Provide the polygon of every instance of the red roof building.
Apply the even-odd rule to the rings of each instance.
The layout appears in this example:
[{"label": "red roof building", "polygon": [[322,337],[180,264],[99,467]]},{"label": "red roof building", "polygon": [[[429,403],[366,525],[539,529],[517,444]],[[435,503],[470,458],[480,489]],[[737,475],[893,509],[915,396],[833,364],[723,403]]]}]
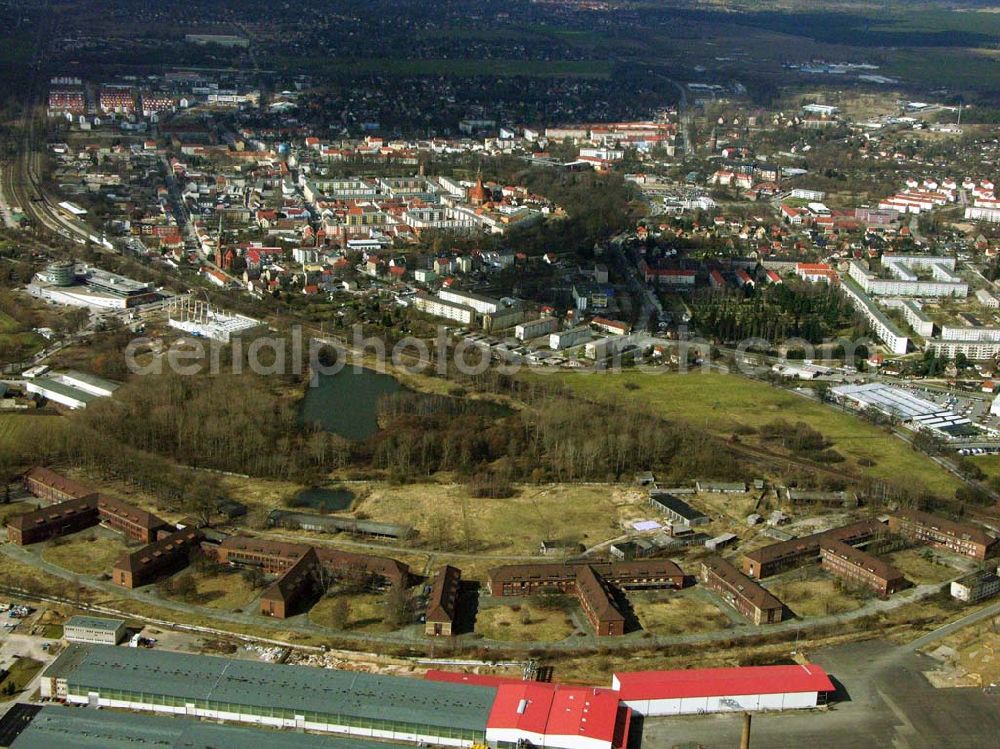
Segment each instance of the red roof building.
[{"label": "red roof building", "polygon": [[625,746],[632,712],[626,707],[620,706],[618,694],[611,690],[588,687],[580,687],[534,682],[524,682],[517,684],[500,684],[487,722],[486,739],[491,744],[502,742],[518,746],[522,741],[534,746],[562,749],[611,749]]},{"label": "red roof building", "polygon": [[612,687],[618,691],[621,701],[636,712],[645,716],[689,714],[695,713],[756,710],[776,710],[817,707],[835,688],[826,672],[816,664],[790,665],[617,673],[613,675]]}]

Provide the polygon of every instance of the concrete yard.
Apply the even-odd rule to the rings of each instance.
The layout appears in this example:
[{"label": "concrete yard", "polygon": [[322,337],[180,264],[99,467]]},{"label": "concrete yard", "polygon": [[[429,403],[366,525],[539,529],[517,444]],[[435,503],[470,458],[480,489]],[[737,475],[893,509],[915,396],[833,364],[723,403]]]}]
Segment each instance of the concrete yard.
[{"label": "concrete yard", "polygon": [[[938,666],[932,659],[882,641],[869,641],[830,648],[809,654],[811,660],[824,667],[844,693],[826,710],[763,714],[754,715],[751,742],[752,749],[788,749],[800,747],[815,749],[977,749],[997,746],[1000,733],[1000,694],[989,694],[978,688],[934,689],[922,673]],[[741,719],[738,714],[648,719],[642,727],[641,747],[661,749],[700,747],[707,749],[726,749],[739,746]]]}]

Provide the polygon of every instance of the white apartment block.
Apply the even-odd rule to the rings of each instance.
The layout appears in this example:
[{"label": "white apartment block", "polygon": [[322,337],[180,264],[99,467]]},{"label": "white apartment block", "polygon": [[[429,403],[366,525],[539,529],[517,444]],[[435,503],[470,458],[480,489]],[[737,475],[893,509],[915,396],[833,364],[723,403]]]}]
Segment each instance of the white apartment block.
[{"label": "white apartment block", "polygon": [[[953,274],[955,262],[954,258],[942,258],[894,256],[883,258],[883,265],[892,278],[881,278],[867,269],[859,261],[851,261],[849,265],[849,275],[861,288],[867,294],[874,296],[943,297],[954,297],[963,298],[968,295],[968,284]],[[914,271],[923,271],[932,273],[932,280],[921,280]]]},{"label": "white apartment block", "polygon": [[956,326],[950,325],[942,326],[941,338],[945,340],[1000,343],[1000,328],[989,327]]},{"label": "white apartment block", "polygon": [[841,288],[852,302],[857,310],[865,316],[875,334],[895,356],[907,353],[908,337],[899,330],[893,322],[879,309],[875,303],[850,277],[841,284]]},{"label": "white apartment block", "polygon": [[976,300],[984,307],[992,309],[1000,308],[1000,301],[986,289],[980,289],[975,293]]},{"label": "white apartment block", "polygon": [[427,314],[452,320],[467,325],[472,324],[476,316],[476,311],[469,306],[423,294],[417,294],[414,301],[414,307],[418,310]]},{"label": "white apartment block", "polygon": [[497,312],[501,306],[499,300],[471,292],[448,289],[441,289],[438,293],[438,298],[445,301],[460,305],[470,307],[480,314],[488,314]]},{"label": "white apartment block", "polygon": [[934,352],[936,356],[951,359],[961,353],[971,360],[988,360],[1000,355],[1000,342],[972,341],[958,341],[941,338],[927,340],[927,349]]},{"label": "white apartment block", "polygon": [[881,302],[885,307],[900,310],[903,316],[906,321],[917,335],[927,338],[933,335],[933,321],[925,315],[917,302],[911,299],[886,299]]},{"label": "white apartment block", "polygon": [[558,319],[554,317],[543,317],[538,319],[524,322],[515,326],[515,338],[522,341],[529,340],[548,334],[555,332],[559,324]]}]

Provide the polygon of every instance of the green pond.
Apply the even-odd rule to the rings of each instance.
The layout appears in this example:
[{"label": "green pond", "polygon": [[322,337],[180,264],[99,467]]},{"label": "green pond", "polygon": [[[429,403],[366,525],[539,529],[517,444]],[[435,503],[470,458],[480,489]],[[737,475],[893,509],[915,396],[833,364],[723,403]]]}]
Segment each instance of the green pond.
[{"label": "green pond", "polygon": [[393,377],[367,369],[357,371],[348,366],[336,374],[320,376],[317,387],[307,387],[305,396],[300,407],[300,418],[307,423],[317,423],[325,430],[354,441],[366,439],[378,431],[377,407],[380,396],[401,392],[403,386]]},{"label": "green pond", "polygon": [[308,508],[325,512],[349,510],[355,498],[354,492],[344,489],[336,489],[313,487],[299,492],[290,505],[297,508]]}]

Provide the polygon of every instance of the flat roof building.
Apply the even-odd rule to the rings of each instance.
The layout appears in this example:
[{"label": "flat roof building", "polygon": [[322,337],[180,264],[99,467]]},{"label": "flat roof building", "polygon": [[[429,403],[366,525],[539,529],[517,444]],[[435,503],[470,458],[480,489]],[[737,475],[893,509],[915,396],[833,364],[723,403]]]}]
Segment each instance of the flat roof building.
[{"label": "flat roof building", "polygon": [[618,691],[620,700],[637,713],[647,717],[659,716],[744,711],[778,710],[812,708],[824,703],[828,695],[835,691],[835,686],[822,668],[814,664],[804,664],[621,673],[613,674],[612,688]]},{"label": "flat roof building", "polygon": [[60,699],[70,704],[162,712],[195,717],[408,742],[465,747],[484,742],[488,717],[496,695],[496,688],[445,683],[356,672],[267,663],[147,649],[72,644],[42,673],[41,696]]},{"label": "flat roof building", "polygon": [[950,586],[950,593],[953,598],[968,603],[974,603],[994,596],[1000,593],[1000,580],[995,569],[978,570],[958,580],[952,582]]},{"label": "flat roof building", "polygon": [[367,740],[314,735],[293,731],[284,732],[238,725],[213,723],[192,718],[100,710],[82,710],[59,706],[42,707],[21,730],[10,749],[135,749],[142,746],[151,749],[241,749],[264,746],[272,749],[398,749],[398,745]]},{"label": "flat roof building", "polygon": [[78,615],[72,617],[63,624],[63,638],[70,642],[89,643],[111,645],[116,645],[124,638],[126,631],[126,624],[125,620],[82,616]]}]

